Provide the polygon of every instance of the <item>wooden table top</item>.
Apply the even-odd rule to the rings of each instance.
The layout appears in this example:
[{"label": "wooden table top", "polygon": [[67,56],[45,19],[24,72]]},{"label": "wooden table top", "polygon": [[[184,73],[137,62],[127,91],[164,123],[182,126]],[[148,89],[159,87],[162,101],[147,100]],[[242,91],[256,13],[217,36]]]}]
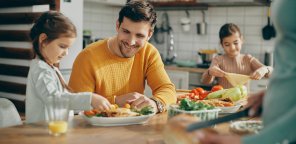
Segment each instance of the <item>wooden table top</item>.
[{"label": "wooden table top", "polygon": [[[159,114],[154,116],[145,124],[139,125],[119,126],[107,127],[93,126],[89,124],[83,119],[79,116],[75,116],[72,122],[69,124],[70,126],[66,135],[56,137],[49,135],[46,123],[28,124],[0,129],[0,144],[4,143],[7,144],[31,144],[35,143],[50,144],[57,143],[62,144],[64,143],[77,144],[75,143],[84,144],[100,143],[105,144],[153,144],[158,144],[163,143],[163,139],[162,132],[165,125],[167,121],[167,113]],[[216,126],[215,129],[222,133],[229,133],[229,123],[225,123]]]}]

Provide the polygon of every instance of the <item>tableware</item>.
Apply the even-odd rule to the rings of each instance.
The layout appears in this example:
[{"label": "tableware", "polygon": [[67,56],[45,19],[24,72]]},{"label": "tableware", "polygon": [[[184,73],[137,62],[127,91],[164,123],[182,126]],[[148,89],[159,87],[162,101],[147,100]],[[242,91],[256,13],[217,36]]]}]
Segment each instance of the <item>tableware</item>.
[{"label": "tableware", "polygon": [[238,121],[231,123],[229,129],[230,127],[230,131],[231,131],[238,134],[254,134],[258,133],[263,129],[263,125],[262,121],[258,120],[250,120],[246,121]]},{"label": "tableware", "polygon": [[144,115],[137,116],[123,117],[97,117],[95,116],[91,117],[85,116],[83,112],[79,112],[79,115],[83,117],[86,121],[93,125],[98,126],[115,126],[130,125],[139,124],[143,124],[148,121],[151,117],[155,115],[156,114]]},{"label": "tableware", "polygon": [[226,107],[216,107],[221,109],[220,114],[225,114],[238,112],[237,111],[243,106],[239,104],[237,105]]},{"label": "tableware", "polygon": [[249,110],[251,108],[248,108],[244,110],[236,113],[232,114],[219,118],[206,121],[202,122],[197,122],[192,124],[187,127],[187,131],[193,131],[198,129],[207,127],[212,126],[212,125],[221,123],[233,120],[239,118],[248,116]]},{"label": "tableware", "polygon": [[46,114],[48,121],[48,129],[50,134],[54,136],[58,136],[67,132],[68,127],[69,109],[69,98],[58,96],[51,96],[47,98],[46,99]]},{"label": "tableware", "polygon": [[220,109],[218,108],[207,110],[200,110],[188,111],[182,110],[178,108],[180,106],[176,105],[170,105],[169,109],[168,110],[168,118],[170,118],[177,115],[182,114],[186,114],[191,115],[197,117],[202,121],[206,121],[208,120],[217,118],[219,114]]}]

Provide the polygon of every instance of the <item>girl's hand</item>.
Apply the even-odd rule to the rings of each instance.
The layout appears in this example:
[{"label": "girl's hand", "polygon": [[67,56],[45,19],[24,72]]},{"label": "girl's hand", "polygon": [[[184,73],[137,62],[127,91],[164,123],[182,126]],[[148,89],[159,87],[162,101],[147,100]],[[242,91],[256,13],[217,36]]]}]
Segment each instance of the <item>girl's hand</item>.
[{"label": "girl's hand", "polygon": [[91,104],[94,109],[99,109],[97,110],[105,111],[111,109],[111,105],[109,101],[104,97],[100,95],[93,93],[92,96]]},{"label": "girl's hand", "polygon": [[209,75],[211,75],[217,77],[225,77],[225,75],[226,73],[218,67],[216,66],[212,66],[214,67],[209,68]]},{"label": "girl's hand", "polygon": [[266,67],[262,67],[258,69],[250,75],[250,78],[254,80],[258,80],[263,78],[265,75],[266,74],[268,73],[268,69]]}]

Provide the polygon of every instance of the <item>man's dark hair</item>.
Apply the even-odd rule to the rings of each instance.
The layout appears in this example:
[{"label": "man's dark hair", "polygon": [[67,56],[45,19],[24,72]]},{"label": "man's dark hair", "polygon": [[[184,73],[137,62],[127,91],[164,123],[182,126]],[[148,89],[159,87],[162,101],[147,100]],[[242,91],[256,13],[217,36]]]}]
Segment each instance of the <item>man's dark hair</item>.
[{"label": "man's dark hair", "polygon": [[128,18],[133,21],[136,22],[143,22],[141,21],[149,22],[151,26],[151,27],[153,30],[156,23],[156,17],[157,19],[156,13],[152,5],[148,2],[144,0],[133,0],[131,1],[130,1],[120,10],[119,15],[118,22],[119,20],[119,26],[123,21],[124,17]]}]

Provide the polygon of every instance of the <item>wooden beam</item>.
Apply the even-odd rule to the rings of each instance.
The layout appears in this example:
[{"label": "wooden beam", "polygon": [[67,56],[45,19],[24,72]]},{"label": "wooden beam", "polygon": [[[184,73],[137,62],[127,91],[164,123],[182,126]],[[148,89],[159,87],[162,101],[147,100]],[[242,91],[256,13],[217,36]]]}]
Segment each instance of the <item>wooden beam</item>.
[{"label": "wooden beam", "polygon": [[0,13],[0,25],[5,24],[30,24],[34,23],[34,21],[40,17],[42,13]]},{"label": "wooden beam", "polygon": [[0,73],[1,75],[16,76],[23,77],[27,77],[29,71],[29,67],[27,66],[18,66],[14,65],[0,64]]},{"label": "wooden beam", "polygon": [[27,30],[0,30],[0,41],[31,41],[29,35],[29,31]]},{"label": "wooden beam", "polygon": [[0,91],[9,93],[20,94],[25,95],[26,93],[26,85],[24,84],[14,83],[12,82],[0,81]]},{"label": "wooden beam", "polygon": [[15,7],[31,6],[36,5],[44,5],[48,4],[51,5],[55,5],[56,1],[57,0],[0,0],[0,4],[1,2],[0,8]]},{"label": "wooden beam", "polygon": [[17,59],[23,59],[28,60],[33,59],[35,55],[32,49],[31,48],[27,49],[29,48],[14,48],[4,47],[0,47],[0,58],[4,58]]}]

